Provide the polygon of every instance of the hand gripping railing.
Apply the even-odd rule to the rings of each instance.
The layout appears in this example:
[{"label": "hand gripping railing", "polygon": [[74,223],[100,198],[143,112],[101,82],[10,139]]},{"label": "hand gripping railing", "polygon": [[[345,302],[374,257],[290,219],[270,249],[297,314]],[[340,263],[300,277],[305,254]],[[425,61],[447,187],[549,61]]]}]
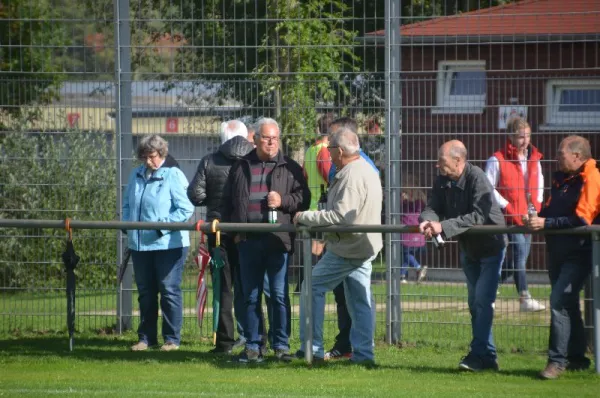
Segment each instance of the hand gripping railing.
[{"label": "hand gripping railing", "polygon": [[[299,232],[304,239],[303,246],[303,264],[304,280],[301,298],[305,307],[304,318],[300,320],[305,332],[305,357],[307,363],[312,364],[312,350],[306,347],[312,347],[312,310],[311,306],[312,274],[312,258],[310,238],[312,233],[319,232],[332,232],[349,233],[368,232],[397,233],[418,232],[417,226],[397,225],[357,225],[318,227],[312,227],[276,224],[224,223],[218,223],[218,230],[224,232]],[[594,350],[596,372],[600,374],[600,225],[561,230],[549,230],[531,231],[523,227],[511,227],[479,226],[470,228],[467,234],[527,233],[534,234],[569,234],[592,235],[592,274],[593,296]],[[0,228],[19,228],[78,229],[118,229],[153,230],[157,229],[166,230],[184,230],[195,231],[198,224],[194,223],[125,222],[119,221],[81,221],[69,219],[65,220],[22,220],[0,219]],[[199,229],[206,233],[212,233],[211,224],[203,224]]]}]

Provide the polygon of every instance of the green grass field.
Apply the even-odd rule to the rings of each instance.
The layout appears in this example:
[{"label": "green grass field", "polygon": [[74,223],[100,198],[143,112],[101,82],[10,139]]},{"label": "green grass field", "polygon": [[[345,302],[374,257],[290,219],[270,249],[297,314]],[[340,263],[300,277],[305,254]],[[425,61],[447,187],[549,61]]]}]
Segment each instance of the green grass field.
[{"label": "green grass field", "polygon": [[[136,341],[135,333],[114,334],[116,300],[114,291],[80,289],[78,293],[75,350],[69,353],[66,333],[65,298],[63,291],[29,292],[2,295],[0,306],[0,396],[38,396],[59,395],[86,396],[307,396],[315,397],[336,396],[540,396],[559,393],[563,396],[597,396],[600,380],[592,371],[572,373],[557,381],[543,382],[535,378],[544,365],[548,331],[548,311],[526,314],[515,311],[516,297],[513,285],[502,286],[498,300],[494,331],[502,370],[498,373],[466,374],[456,371],[458,362],[467,351],[470,338],[470,323],[464,283],[402,284],[402,343],[395,346],[384,345],[386,327],[385,306],[385,284],[373,284],[373,290],[378,304],[376,342],[376,368],[367,368],[343,362],[335,362],[310,368],[301,360],[286,365],[270,360],[263,364],[246,366],[233,362],[227,357],[215,357],[210,354],[211,315],[207,316],[203,330],[197,329],[195,313],[186,312],[181,349],[177,352],[163,353],[156,350],[140,353],[129,352],[129,346]],[[336,331],[333,297],[329,296],[325,327],[326,347],[330,346]],[[292,350],[298,349],[297,295],[292,295],[293,317]],[[535,297],[548,298],[548,287],[535,285],[531,290]],[[188,288],[185,294],[185,306],[188,310],[194,306],[194,289]],[[133,315],[133,328],[137,327],[138,317]]]},{"label": "green grass field", "polygon": [[457,371],[457,364],[464,351],[448,347],[443,348],[430,344],[406,345],[402,348],[378,344],[376,351],[377,365],[373,369],[340,361],[312,367],[299,360],[286,365],[271,359],[257,365],[244,365],[233,362],[230,357],[213,356],[207,352],[211,347],[204,341],[186,336],[180,350],[166,354],[156,350],[134,353],[127,348],[136,338],[131,332],[121,336],[84,334],[77,337],[74,352],[69,352],[66,337],[63,333],[25,336],[3,335],[0,340],[0,396],[107,396],[118,397],[159,396],[294,396],[298,397],[357,396],[516,396],[551,396],[596,397],[600,386],[600,378],[591,371],[571,373],[556,381],[539,381],[535,376],[545,363],[544,355],[533,353],[500,353],[501,372],[497,373],[463,373]]}]

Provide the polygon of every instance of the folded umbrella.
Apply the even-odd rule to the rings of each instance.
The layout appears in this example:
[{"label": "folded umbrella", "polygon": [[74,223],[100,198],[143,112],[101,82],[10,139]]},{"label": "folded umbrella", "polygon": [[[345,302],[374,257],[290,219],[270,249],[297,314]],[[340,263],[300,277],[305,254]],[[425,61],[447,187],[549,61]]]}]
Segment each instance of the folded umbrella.
[{"label": "folded umbrella", "polygon": [[66,243],[66,249],[62,254],[62,258],[65,266],[66,278],[67,314],[67,324],[69,336],[69,348],[71,352],[73,349],[73,339],[75,327],[75,286],[76,284],[74,271],[80,259],[80,257],[76,254],[71,237],[69,236]]},{"label": "folded umbrella", "polygon": [[196,310],[198,326],[201,330],[202,327],[207,298],[206,270],[211,258],[209,251],[206,247],[204,233],[202,233],[198,248],[197,254],[194,259],[199,269],[199,273],[197,282],[196,301]]}]

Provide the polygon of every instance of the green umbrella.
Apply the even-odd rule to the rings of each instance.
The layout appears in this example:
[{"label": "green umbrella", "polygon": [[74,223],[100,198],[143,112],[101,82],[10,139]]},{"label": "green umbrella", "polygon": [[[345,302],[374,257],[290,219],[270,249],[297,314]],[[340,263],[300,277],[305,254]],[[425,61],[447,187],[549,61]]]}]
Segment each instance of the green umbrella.
[{"label": "green umbrella", "polygon": [[220,308],[221,275],[221,270],[225,264],[224,260],[225,256],[224,249],[220,245],[219,233],[217,232],[216,246],[213,251],[211,259],[212,278],[213,282],[212,284],[213,290],[213,344],[216,344],[216,332],[218,328],[218,323]]}]

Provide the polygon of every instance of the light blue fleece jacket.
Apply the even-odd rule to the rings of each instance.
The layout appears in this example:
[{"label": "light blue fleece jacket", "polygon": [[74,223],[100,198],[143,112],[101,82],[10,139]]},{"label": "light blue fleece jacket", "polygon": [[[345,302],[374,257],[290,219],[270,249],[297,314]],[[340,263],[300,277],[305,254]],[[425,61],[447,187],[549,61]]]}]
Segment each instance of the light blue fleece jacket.
[{"label": "light blue fleece jacket", "polygon": [[[193,213],[194,207],[187,197],[188,180],[180,169],[173,167],[161,167],[146,178],[147,167],[143,165],[133,170],[130,176],[128,184],[124,192],[122,213],[123,221],[179,222],[187,222]],[[164,250],[182,247],[190,247],[189,231],[151,230],[127,230],[128,246],[131,250],[144,251]]]}]

